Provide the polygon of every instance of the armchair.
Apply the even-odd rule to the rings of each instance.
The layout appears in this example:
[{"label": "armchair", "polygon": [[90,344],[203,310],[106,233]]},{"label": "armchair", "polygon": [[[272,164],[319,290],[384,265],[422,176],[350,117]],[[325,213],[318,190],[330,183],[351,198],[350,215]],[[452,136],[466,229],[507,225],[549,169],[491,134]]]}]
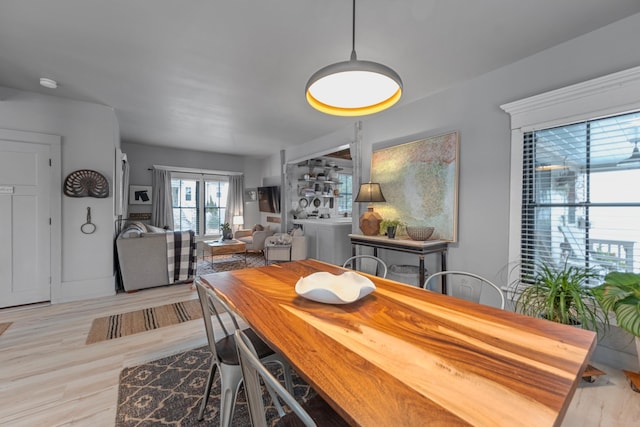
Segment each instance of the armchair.
[{"label": "armchair", "polygon": [[245,243],[247,251],[263,252],[266,238],[273,234],[273,230],[268,227],[256,226],[252,229],[243,229],[237,230],[234,234],[234,239]]},{"label": "armchair", "polygon": [[307,243],[305,235],[296,235],[292,236],[284,233],[278,233],[266,238],[264,251],[265,259],[265,265],[277,261],[289,261],[307,259]]}]

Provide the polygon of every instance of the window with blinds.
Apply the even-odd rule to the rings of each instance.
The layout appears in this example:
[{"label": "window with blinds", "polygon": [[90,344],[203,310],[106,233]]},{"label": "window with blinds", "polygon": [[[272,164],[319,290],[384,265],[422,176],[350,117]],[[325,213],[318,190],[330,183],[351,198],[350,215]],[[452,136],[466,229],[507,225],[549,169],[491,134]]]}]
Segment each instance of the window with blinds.
[{"label": "window with blinds", "polygon": [[[521,246],[522,262],[521,278],[531,277],[536,265],[543,264],[561,266],[567,263],[590,268],[601,278],[610,271],[640,271],[640,148],[640,111],[525,133],[523,147],[522,236]],[[599,284],[601,280],[593,280],[593,285]]]},{"label": "window with blinds", "polygon": [[183,173],[172,173],[172,197],[174,221],[174,230],[194,230],[197,236],[215,236],[220,235],[220,228],[224,221],[228,191],[228,177],[224,176],[206,175]]}]

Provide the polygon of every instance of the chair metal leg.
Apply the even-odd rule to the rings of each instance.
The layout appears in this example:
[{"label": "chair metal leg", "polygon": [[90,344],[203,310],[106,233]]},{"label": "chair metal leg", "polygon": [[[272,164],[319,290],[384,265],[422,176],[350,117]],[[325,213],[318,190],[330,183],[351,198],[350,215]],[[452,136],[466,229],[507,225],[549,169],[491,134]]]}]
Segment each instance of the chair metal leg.
[{"label": "chair metal leg", "polygon": [[220,403],[220,427],[230,427],[232,419],[237,395],[242,379],[242,372],[239,365],[235,365],[231,366],[222,364],[220,368],[220,380],[221,384]]},{"label": "chair metal leg", "polygon": [[212,385],[215,375],[217,367],[217,363],[213,359],[212,361],[205,389],[198,416],[198,421],[202,421],[207,404]]}]

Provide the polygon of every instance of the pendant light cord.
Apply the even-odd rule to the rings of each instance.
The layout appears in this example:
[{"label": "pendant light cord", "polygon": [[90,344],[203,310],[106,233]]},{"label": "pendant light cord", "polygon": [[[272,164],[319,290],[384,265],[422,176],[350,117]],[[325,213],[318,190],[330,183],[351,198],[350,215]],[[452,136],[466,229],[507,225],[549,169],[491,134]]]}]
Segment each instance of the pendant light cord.
[{"label": "pendant light cord", "polygon": [[355,20],[356,4],[356,0],[353,0],[353,4],[352,25],[352,47],[351,58],[349,58],[353,61],[357,60],[357,56],[355,50]]}]

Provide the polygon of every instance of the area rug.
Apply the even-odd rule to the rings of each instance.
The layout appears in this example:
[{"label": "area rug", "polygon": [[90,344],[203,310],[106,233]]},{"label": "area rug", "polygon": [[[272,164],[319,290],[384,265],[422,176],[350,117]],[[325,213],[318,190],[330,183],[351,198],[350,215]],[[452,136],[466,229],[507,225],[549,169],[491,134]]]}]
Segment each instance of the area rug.
[{"label": "area rug", "polygon": [[13,322],[8,322],[4,323],[0,323],[0,335],[1,335],[11,326]]},{"label": "area rug", "polygon": [[[145,426],[219,426],[219,410],[220,380],[217,374],[211,392],[203,421],[199,422],[197,417],[209,370],[211,354],[206,347],[201,347],[131,368],[126,368],[120,373],[116,422],[116,427]],[[232,426],[250,426],[250,417],[242,386],[234,410]],[[315,392],[293,372],[294,394],[298,401],[303,402],[314,396]],[[277,413],[270,400],[265,397],[265,406],[268,420],[277,419]],[[273,373],[282,381],[282,371],[274,367]]]},{"label": "area rug", "polygon": [[94,319],[85,344],[90,344],[133,334],[152,330],[171,325],[202,318],[202,312],[199,301],[200,300],[194,299],[176,303],[153,307],[135,311],[107,316],[105,317]]},{"label": "area rug", "polygon": [[235,270],[240,269],[264,266],[264,256],[260,253],[247,253],[246,264],[245,268],[244,257],[240,255],[222,255],[213,257],[213,259],[206,254],[203,260],[199,258],[197,265],[197,271],[196,275],[199,276],[218,272]]}]

